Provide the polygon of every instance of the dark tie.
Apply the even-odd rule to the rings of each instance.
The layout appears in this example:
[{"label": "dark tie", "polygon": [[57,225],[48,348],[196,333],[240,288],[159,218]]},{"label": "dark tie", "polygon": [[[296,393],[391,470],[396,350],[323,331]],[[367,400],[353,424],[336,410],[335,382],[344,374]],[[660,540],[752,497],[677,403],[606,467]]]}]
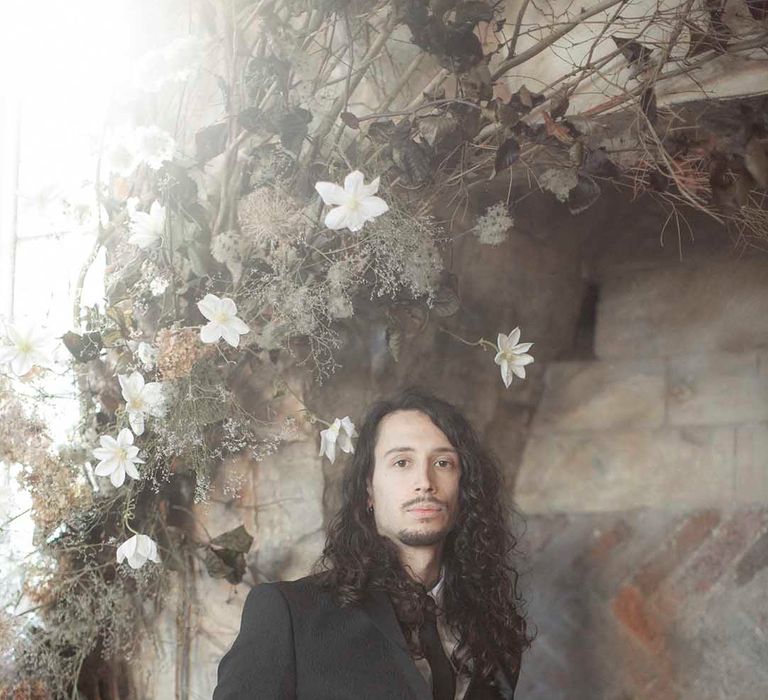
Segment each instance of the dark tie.
[{"label": "dark tie", "polygon": [[440,640],[436,622],[435,612],[430,608],[434,606],[425,606],[423,625],[419,628],[419,637],[422,651],[431,668],[432,676],[433,700],[454,700],[455,690],[455,680],[452,667]]}]

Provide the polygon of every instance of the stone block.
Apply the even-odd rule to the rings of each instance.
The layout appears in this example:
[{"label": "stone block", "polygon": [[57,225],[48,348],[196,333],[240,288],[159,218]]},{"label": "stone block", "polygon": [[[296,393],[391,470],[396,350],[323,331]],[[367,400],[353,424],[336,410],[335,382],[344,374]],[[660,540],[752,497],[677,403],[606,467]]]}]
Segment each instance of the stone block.
[{"label": "stone block", "polygon": [[293,556],[292,547],[303,538],[316,532],[323,527],[322,503],[324,487],[324,479],[315,444],[309,440],[287,444],[273,455],[258,464],[256,489],[259,495],[259,503],[256,518],[257,529],[255,547],[258,551],[256,563],[261,574],[270,579],[279,578],[284,568],[290,567]]},{"label": "stone block", "polygon": [[564,362],[550,363],[547,368],[544,393],[537,409],[532,428],[536,432],[621,428],[639,429],[660,427],[664,423],[665,383],[665,368],[662,360],[634,360],[625,362]]},{"label": "stone block", "polygon": [[757,352],[742,353],[723,353],[678,357],[669,360],[669,373],[668,422],[672,425],[717,425],[768,420],[768,375],[761,377],[758,373]]},{"label": "stone block", "polygon": [[516,488],[516,502],[526,513],[612,511],[646,506],[672,508],[695,507],[731,503],[734,466],[734,429],[729,427],[695,428],[636,431],[532,434],[526,446]]},{"label": "stone block", "polygon": [[768,276],[768,258],[761,258],[640,271],[608,279],[601,286],[596,325],[595,354],[602,359],[641,357],[672,357],[677,355],[727,351],[736,352],[768,345],[768,324],[759,322],[768,316],[768,296],[765,292],[765,281]]},{"label": "stone block", "polygon": [[768,424],[764,423],[739,426],[736,429],[736,450],[734,484],[734,497],[737,502],[743,503],[768,504]]}]

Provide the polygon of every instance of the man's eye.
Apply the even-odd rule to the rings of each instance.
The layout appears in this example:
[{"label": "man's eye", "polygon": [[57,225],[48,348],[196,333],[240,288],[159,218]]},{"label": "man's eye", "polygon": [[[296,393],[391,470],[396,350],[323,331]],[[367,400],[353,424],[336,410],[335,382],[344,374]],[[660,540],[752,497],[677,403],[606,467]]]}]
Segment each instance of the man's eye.
[{"label": "man's eye", "polygon": [[407,464],[407,460],[405,459],[400,459],[393,463],[397,466],[404,466]]},{"label": "man's eye", "polygon": [[437,464],[442,467],[447,468],[451,467],[453,463],[449,460],[443,459],[437,461]]}]

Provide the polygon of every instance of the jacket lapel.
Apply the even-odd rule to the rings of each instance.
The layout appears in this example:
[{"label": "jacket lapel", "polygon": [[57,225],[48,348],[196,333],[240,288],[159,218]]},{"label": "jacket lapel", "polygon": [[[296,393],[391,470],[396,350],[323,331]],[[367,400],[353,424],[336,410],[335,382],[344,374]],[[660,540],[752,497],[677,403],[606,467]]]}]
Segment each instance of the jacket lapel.
[{"label": "jacket lapel", "polygon": [[396,617],[393,606],[387,594],[382,591],[372,591],[361,605],[362,610],[368,615],[379,630],[393,645],[392,660],[402,673],[407,681],[409,687],[417,700],[431,700],[432,695],[428,684],[417,668],[410,654],[406,641]]}]

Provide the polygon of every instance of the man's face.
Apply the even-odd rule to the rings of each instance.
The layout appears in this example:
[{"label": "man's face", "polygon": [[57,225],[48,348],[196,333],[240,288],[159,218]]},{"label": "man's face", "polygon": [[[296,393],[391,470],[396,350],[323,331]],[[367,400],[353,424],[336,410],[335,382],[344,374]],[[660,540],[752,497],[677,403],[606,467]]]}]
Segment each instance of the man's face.
[{"label": "man's face", "polygon": [[368,506],[373,505],[376,526],[379,533],[395,542],[400,547],[442,547],[442,543],[455,524],[458,515],[461,466],[458,454],[446,436],[424,413],[414,410],[404,410],[387,414],[379,424],[378,436],[374,451],[374,470],[368,488]]}]

